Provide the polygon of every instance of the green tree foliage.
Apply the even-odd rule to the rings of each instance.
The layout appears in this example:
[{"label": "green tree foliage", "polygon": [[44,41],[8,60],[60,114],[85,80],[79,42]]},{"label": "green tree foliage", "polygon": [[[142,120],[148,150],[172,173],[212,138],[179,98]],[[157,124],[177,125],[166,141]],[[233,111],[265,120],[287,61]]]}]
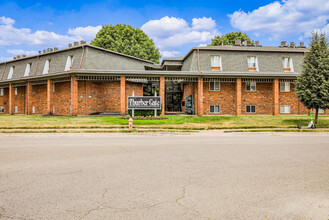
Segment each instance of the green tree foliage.
[{"label": "green tree foliage", "polygon": [[92,45],[100,47],[118,52],[158,63],[161,56],[159,50],[155,46],[153,40],[148,37],[142,30],[138,28],[134,28],[129,25],[124,25],[118,24],[113,26],[111,25],[104,25],[101,30],[97,33],[96,38],[91,42],[91,46]]},{"label": "green tree foliage", "polygon": [[221,36],[216,36],[212,39],[212,43],[208,45],[211,46],[218,46],[222,44],[221,42],[223,41],[224,43],[224,45],[233,45],[235,44],[235,40],[240,39],[241,39],[241,42],[249,40],[250,42],[250,38],[246,33],[236,32],[230,32],[232,33],[228,33],[220,37]]},{"label": "green tree foliage", "polygon": [[304,58],[302,73],[297,79],[296,89],[296,93],[300,101],[309,109],[315,109],[316,113],[315,120],[315,124],[317,124],[318,118],[318,112],[319,108],[324,109],[329,109],[329,58],[328,43],[325,34],[318,34],[317,32],[313,32],[310,41],[310,49]]}]

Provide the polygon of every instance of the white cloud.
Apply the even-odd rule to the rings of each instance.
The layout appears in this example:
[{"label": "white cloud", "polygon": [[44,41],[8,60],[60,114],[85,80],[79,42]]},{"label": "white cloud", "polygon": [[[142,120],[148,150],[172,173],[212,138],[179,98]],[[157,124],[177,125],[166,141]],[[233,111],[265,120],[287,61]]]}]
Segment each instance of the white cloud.
[{"label": "white cloud", "polygon": [[38,53],[38,51],[29,51],[18,49],[8,49],[7,52],[8,54],[19,55],[25,55],[29,56],[34,55]]},{"label": "white cloud", "polygon": [[102,27],[98,26],[94,27],[92,26],[82,27],[78,27],[73,29],[69,29],[67,34],[62,35],[52,32],[42,30],[38,30],[34,32],[28,28],[17,28],[12,25],[16,22],[12,19],[7,17],[0,17],[0,46],[26,45],[45,45],[50,47],[53,46],[65,46],[69,43],[75,41],[84,40],[89,41],[93,39],[96,35],[97,31]]},{"label": "white cloud", "polygon": [[237,11],[229,15],[232,26],[242,31],[251,32],[258,35],[269,34],[272,38],[277,39],[284,36],[291,36],[304,34],[318,28],[322,28],[326,25],[329,18],[329,0],[282,0],[281,2],[277,1],[256,9],[251,12]]},{"label": "white cloud", "polygon": [[205,43],[209,42],[216,35],[220,34],[216,28],[216,22],[211,18],[196,18],[192,19],[192,25],[190,25],[183,19],[174,17],[170,17],[166,16],[158,20],[152,20],[144,24],[141,28],[149,37],[153,38],[154,42],[159,49],[165,51],[175,50],[179,50],[183,46],[192,43]]},{"label": "white cloud", "polygon": [[160,51],[160,53],[163,59],[164,58],[174,57],[180,54],[180,52],[178,51]]},{"label": "white cloud", "polygon": [[209,18],[204,17],[202,18],[193,18],[192,21],[192,28],[198,30],[210,30],[215,28],[216,26],[216,24],[215,19],[214,21],[211,17]]},{"label": "white cloud", "polygon": [[0,62],[8,61],[13,59],[13,57],[0,57]]}]

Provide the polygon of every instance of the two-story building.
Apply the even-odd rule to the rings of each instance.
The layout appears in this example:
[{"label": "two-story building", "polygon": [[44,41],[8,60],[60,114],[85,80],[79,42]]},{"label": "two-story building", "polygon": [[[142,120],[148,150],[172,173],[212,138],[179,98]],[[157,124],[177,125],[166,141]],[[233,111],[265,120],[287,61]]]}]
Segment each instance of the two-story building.
[{"label": "two-story building", "polygon": [[268,115],[291,114],[305,114],[309,112],[298,100],[295,94],[295,79],[301,72],[303,58],[308,49],[301,44],[297,47],[293,44],[287,46],[284,41],[280,46],[274,47],[252,45],[248,42],[241,43],[238,39],[235,45],[212,46],[192,48],[184,57],[165,59],[159,64],[124,54],[89,45],[84,42],[71,44],[65,49],[50,48],[33,56],[17,56],[12,60],[0,63],[0,114],[85,115],[101,113],[109,113],[125,115],[127,111],[127,97],[132,95],[139,96],[154,95],[156,90],[162,101],[162,114],[169,112],[183,112],[200,115],[237,115],[260,114]]}]

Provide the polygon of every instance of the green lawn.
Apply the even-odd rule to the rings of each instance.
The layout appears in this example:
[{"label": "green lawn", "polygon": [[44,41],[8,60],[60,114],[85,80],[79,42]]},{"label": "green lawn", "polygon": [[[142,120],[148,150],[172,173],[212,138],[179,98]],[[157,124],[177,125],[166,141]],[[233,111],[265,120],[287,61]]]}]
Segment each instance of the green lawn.
[{"label": "green lawn", "polygon": [[[201,117],[193,116],[166,116],[167,120],[134,120],[134,127],[147,128],[163,128],[200,129],[210,129],[233,128],[296,128],[298,124],[306,127],[310,120],[309,116],[260,116],[205,116]],[[56,116],[42,116],[10,115],[0,115],[0,128],[67,128],[65,127],[74,128],[124,128],[128,126],[128,120],[117,117],[82,117]],[[318,128],[329,128],[329,116],[320,116],[319,119]]]}]

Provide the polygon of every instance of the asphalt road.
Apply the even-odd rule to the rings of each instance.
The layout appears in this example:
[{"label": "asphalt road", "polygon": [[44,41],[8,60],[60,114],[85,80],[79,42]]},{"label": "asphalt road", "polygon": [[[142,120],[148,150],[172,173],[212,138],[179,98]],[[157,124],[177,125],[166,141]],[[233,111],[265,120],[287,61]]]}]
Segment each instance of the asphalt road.
[{"label": "asphalt road", "polygon": [[329,219],[329,136],[312,134],[282,135],[228,135],[212,132],[201,135],[154,135],[88,134],[0,134],[0,219],[122,219],[127,220],[150,219],[244,219]]}]

